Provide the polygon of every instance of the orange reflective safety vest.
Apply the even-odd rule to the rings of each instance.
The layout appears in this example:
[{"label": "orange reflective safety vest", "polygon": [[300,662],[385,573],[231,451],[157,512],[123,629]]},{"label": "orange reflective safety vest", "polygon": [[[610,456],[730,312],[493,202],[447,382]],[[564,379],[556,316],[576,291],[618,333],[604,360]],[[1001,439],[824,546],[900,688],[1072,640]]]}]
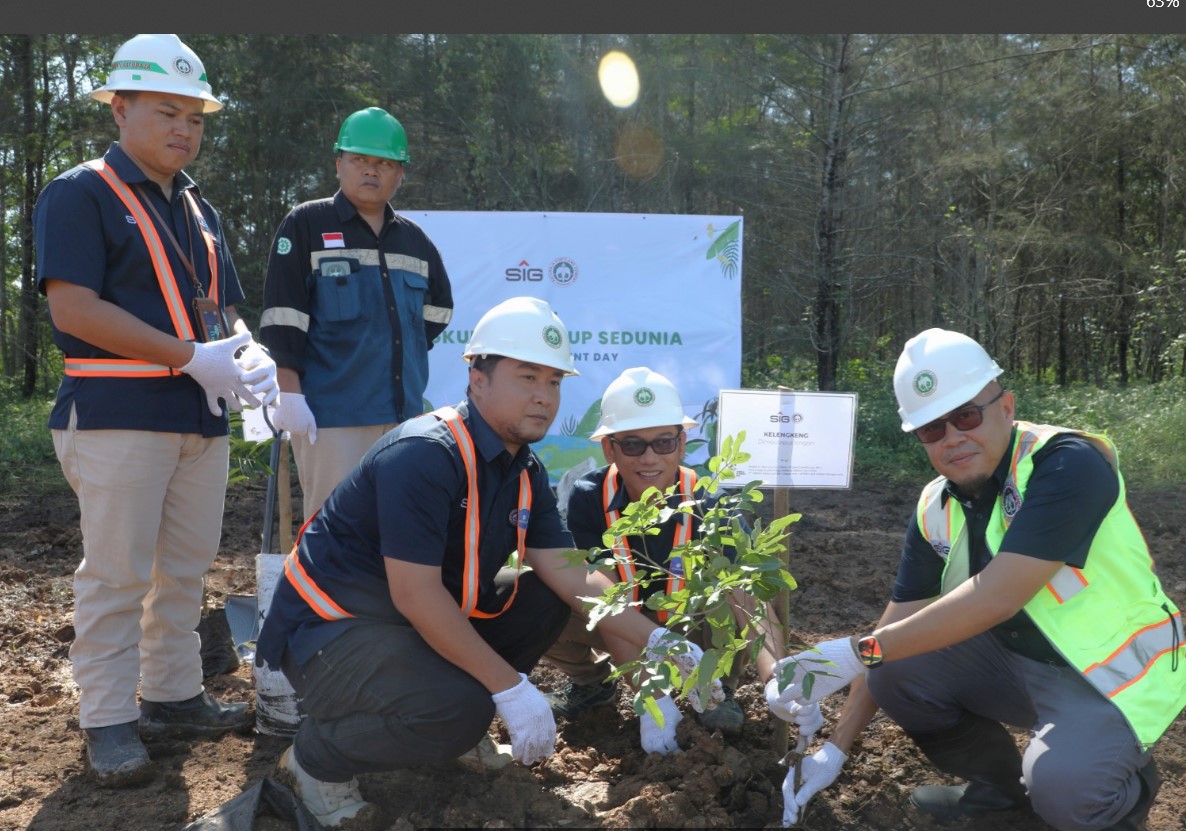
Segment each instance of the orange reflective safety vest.
[{"label": "orange reflective safety vest", "polygon": [[[146,244],[161,292],[169,312],[176,336],[182,340],[192,341],[196,339],[187,307],[168,259],[165,247],[149,215],[134,193],[119,177],[113,168],[100,159],[83,163],[96,172],[122,202],[135,222]],[[139,360],[119,358],[67,358],[65,360],[65,374],[77,377],[167,377],[181,374],[179,369]],[[202,236],[206,246],[210,273],[210,298],[218,303],[218,278],[217,251],[214,239],[202,217],[197,201],[187,188],[183,193],[199,223]]]},{"label": "orange reflective safety vest", "polygon": [[[666,591],[668,595],[683,588],[685,584],[682,558],[675,553],[679,547],[690,541],[692,536],[693,514],[683,513],[673,539],[672,553],[668,561],[670,574],[667,581]],[[634,557],[624,538],[615,536],[612,548],[621,581],[633,585],[632,601],[638,602],[639,594]],[[602,500],[607,530],[621,517],[621,512],[611,507],[619,490],[618,482],[619,476],[616,464],[610,464],[603,483]],[[693,500],[697,475],[692,469],[679,466],[678,491],[682,501]],[[658,610],[659,622],[665,622],[668,616],[666,611]]]},{"label": "orange reflective safety vest", "polygon": [[[452,407],[442,407],[426,415],[435,417],[444,422],[454,437],[466,472],[467,484],[463,585],[460,609],[467,617],[488,619],[497,617],[511,607],[517,593],[518,574],[510,597],[499,612],[489,613],[477,609],[480,572],[479,552],[480,532],[480,514],[476,447],[460,413]],[[324,620],[350,619],[357,616],[335,602],[315,581],[300,562],[298,551],[300,538],[319,510],[307,519],[300,530],[292,551],[285,560],[284,573],[287,580],[310,607]],[[526,535],[531,513],[532,492],[529,474],[524,469],[519,476],[519,491],[516,518],[517,548],[517,572],[521,572],[526,553]]]}]

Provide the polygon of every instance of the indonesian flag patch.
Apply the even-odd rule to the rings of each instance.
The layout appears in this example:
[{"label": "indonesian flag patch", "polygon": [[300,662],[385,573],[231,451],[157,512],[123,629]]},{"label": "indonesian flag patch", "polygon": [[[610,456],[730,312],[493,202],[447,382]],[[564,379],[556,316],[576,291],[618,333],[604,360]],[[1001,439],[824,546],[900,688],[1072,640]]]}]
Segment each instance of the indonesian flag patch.
[{"label": "indonesian flag patch", "polygon": [[326,249],[335,248],[345,248],[344,234],[341,232],[322,233],[323,244]]}]

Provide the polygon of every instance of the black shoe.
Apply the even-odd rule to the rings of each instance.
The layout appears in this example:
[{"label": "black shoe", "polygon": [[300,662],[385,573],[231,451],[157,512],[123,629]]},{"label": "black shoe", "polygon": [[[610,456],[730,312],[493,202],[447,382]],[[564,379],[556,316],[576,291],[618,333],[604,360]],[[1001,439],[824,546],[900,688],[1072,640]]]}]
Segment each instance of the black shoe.
[{"label": "black shoe", "polygon": [[247,703],[222,703],[204,691],[193,698],[178,702],[163,702],[141,701],[140,732],[150,736],[166,736],[179,738],[212,737],[230,731],[244,731],[250,728],[254,721],[254,715],[247,712]]},{"label": "black shoe", "polygon": [[928,785],[915,788],[908,801],[921,812],[940,820],[950,820],[971,817],[990,812],[1016,809],[1023,807],[1024,803],[990,785],[982,783],[966,783],[952,786]]},{"label": "black shoe", "polygon": [[136,721],[99,728],[83,729],[87,759],[93,776],[100,787],[117,788],[140,784],[156,775],[148,754],[138,735]]},{"label": "black shoe", "polygon": [[613,703],[616,699],[617,691],[617,679],[598,684],[586,685],[569,682],[560,691],[544,693],[555,713],[570,719],[589,709]]},{"label": "black shoe", "polygon": [[744,722],[744,713],[734,698],[734,691],[731,687],[723,685],[724,699],[713,708],[697,714],[698,720],[708,730],[720,730],[727,735],[736,735],[741,733]]}]

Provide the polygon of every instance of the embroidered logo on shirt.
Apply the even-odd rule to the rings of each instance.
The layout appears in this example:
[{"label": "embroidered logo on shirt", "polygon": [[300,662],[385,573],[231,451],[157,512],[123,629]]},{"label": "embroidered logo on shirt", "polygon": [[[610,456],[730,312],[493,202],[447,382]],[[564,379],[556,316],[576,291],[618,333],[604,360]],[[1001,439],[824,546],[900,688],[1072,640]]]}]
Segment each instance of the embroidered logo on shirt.
[{"label": "embroidered logo on shirt", "polygon": [[1019,510],[1022,504],[1022,499],[1016,488],[1015,484],[1011,481],[1007,481],[1001,495],[1003,512],[1006,522],[1011,522]]},{"label": "embroidered logo on shirt", "polygon": [[286,237],[280,236],[277,241],[277,245],[276,249],[278,254],[283,255],[288,254],[292,249],[292,242]]},{"label": "embroidered logo on shirt", "polygon": [[342,232],[328,232],[322,234],[324,248],[345,248],[344,235]]},{"label": "embroidered logo on shirt", "polygon": [[509,516],[509,525],[516,527],[526,529],[528,528],[530,519],[530,511],[527,509],[511,509]]},{"label": "embroidered logo on shirt", "polygon": [[137,223],[134,217],[130,215],[126,215],[125,218],[128,224],[132,225],[136,225]]}]

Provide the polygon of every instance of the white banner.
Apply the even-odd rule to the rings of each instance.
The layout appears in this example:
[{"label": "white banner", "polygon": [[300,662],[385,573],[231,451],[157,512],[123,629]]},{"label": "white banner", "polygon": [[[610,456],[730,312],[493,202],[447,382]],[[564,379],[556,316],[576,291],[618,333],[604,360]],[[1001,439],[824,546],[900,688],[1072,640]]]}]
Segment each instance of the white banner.
[{"label": "white banner", "polygon": [[739,386],[741,354],[742,217],[721,216],[505,212],[399,212],[421,226],[438,247],[451,280],[454,302],[453,320],[430,352],[430,377],[425,396],[431,409],[462,400],[468,377],[460,356],[475,324],[486,311],[511,296],[528,295],[546,299],[566,325],[579,376],[563,381],[560,412],[547,436],[533,447],[543,460],[554,483],[567,470],[591,459],[597,466],[604,464],[598,444],[587,439],[598,421],[601,395],[622,370],[643,364],[670,378],[679,389],[686,413],[701,424],[689,431],[689,465],[706,459],[706,442],[716,429],[716,400],[719,389]]}]

